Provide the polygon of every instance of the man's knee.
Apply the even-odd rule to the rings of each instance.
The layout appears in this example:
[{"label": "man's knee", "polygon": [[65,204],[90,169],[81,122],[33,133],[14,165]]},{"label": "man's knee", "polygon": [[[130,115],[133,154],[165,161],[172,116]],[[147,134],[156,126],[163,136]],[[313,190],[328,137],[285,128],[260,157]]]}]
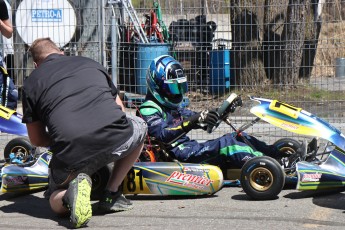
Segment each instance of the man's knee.
[{"label": "man's knee", "polygon": [[146,123],[143,119],[139,117],[134,116],[132,117],[131,118],[132,122],[135,134],[138,138],[140,142],[144,142],[147,132],[148,128]]},{"label": "man's knee", "polygon": [[68,209],[63,206],[63,202],[62,199],[66,191],[67,190],[61,189],[54,191],[51,195],[49,199],[50,206],[53,211],[57,214],[62,216],[68,214]]}]

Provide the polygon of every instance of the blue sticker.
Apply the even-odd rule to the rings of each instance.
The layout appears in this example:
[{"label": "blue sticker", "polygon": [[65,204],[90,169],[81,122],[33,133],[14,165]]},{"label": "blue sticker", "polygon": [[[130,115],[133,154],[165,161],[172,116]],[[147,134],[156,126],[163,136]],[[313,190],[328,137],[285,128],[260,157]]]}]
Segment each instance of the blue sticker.
[{"label": "blue sticker", "polygon": [[32,22],[61,22],[62,20],[63,12],[62,14],[62,9],[33,9],[31,10]]}]

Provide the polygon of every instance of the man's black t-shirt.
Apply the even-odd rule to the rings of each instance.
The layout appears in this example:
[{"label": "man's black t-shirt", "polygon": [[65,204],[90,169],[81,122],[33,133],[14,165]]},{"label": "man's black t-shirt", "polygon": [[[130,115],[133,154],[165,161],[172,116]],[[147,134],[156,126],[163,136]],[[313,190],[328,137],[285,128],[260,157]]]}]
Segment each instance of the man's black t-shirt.
[{"label": "man's black t-shirt", "polygon": [[42,121],[47,127],[49,133],[55,142],[50,148],[53,154],[52,164],[58,167],[73,168],[78,167],[80,163],[95,155],[101,156],[102,152],[112,151],[129,139],[133,132],[132,124],[127,121],[125,113],[122,111],[120,106],[116,104],[114,95],[116,95],[109,86],[108,77],[105,69],[98,63],[88,58],[75,56],[71,57],[57,54],[50,54],[38,68],[34,70],[24,83],[23,104],[23,123],[28,123],[36,121]]},{"label": "man's black t-shirt", "polygon": [[3,20],[8,20],[9,18],[8,10],[5,2],[3,1],[5,0],[0,0],[0,19]]}]

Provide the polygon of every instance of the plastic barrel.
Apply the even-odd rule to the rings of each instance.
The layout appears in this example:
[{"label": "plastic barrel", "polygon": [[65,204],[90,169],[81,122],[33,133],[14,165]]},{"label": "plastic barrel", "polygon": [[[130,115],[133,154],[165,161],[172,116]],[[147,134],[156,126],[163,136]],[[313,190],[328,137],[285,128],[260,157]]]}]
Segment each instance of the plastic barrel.
[{"label": "plastic barrel", "polygon": [[147,90],[146,81],[146,73],[148,68],[152,61],[153,60],[157,57],[163,55],[168,55],[169,53],[169,49],[170,45],[169,44],[161,43],[138,43],[137,46],[137,57],[135,63],[136,88],[136,93],[139,94],[146,94]]},{"label": "plastic barrel", "polygon": [[336,58],[335,74],[335,77],[344,78],[345,78],[345,58]]},{"label": "plastic barrel", "polygon": [[222,94],[225,92],[225,89],[230,87],[230,50],[226,49],[222,50],[214,50],[210,52],[210,57],[211,61],[210,66],[210,91],[215,94],[217,93]]}]

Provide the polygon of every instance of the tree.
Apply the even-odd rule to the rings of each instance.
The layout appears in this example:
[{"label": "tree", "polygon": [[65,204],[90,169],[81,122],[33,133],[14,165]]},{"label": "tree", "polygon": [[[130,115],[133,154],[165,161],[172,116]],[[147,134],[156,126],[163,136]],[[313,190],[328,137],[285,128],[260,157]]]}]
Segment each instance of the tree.
[{"label": "tree", "polygon": [[263,28],[263,36],[262,47],[264,60],[265,70],[267,76],[270,80],[274,82],[275,70],[280,68],[281,56],[281,52],[284,41],[282,39],[282,33],[284,26],[285,21],[288,2],[287,0],[282,2],[281,0],[265,0],[264,3]]},{"label": "tree", "polygon": [[[233,0],[231,3],[231,8],[233,43],[233,66],[236,82],[240,82],[242,85],[251,86],[257,84],[263,85],[268,79],[272,84],[287,85],[292,85],[297,83],[300,78],[309,78],[314,61],[321,25],[321,22],[317,16],[316,12],[320,12],[320,0],[263,0],[251,1],[251,6],[259,3],[264,5],[264,11],[261,19],[257,12],[251,12],[245,5],[246,1]],[[260,31],[264,32],[260,37]],[[260,27],[262,21],[262,27]]]},{"label": "tree", "polygon": [[299,79],[309,79],[311,75],[312,70],[317,49],[319,34],[320,36],[321,26],[322,25],[321,16],[322,10],[325,0],[312,0],[307,9],[306,22],[306,30],[304,42],[303,53],[301,65],[299,72]]},{"label": "tree", "polygon": [[243,1],[236,0],[231,2],[231,15],[232,33],[233,39],[231,57],[233,70],[233,74],[235,79],[234,85],[245,85],[247,90],[249,89],[265,85],[266,79],[266,75],[264,69],[264,64],[262,58],[260,39],[260,31],[257,16],[245,7],[240,5]]},{"label": "tree", "polygon": [[302,60],[302,56],[303,52],[302,49],[304,44],[305,32],[306,31],[305,27],[307,7],[310,3],[310,0],[290,0],[288,5],[286,21],[284,27],[282,34],[282,41],[284,41],[281,52],[281,61],[277,63],[279,68],[275,68],[273,83],[283,85],[288,84],[297,84],[299,77],[299,70]]}]

